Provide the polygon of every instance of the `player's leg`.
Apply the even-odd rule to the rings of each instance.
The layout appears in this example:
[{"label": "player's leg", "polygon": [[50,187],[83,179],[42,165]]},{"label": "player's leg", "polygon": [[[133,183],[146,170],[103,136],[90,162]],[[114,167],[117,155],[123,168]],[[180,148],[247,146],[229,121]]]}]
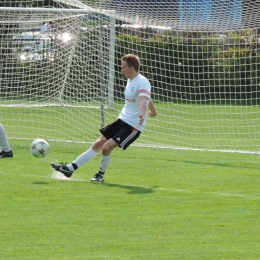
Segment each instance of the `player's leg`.
[{"label": "player's leg", "polygon": [[107,168],[110,162],[111,157],[111,153],[114,148],[118,147],[118,143],[116,142],[111,138],[105,142],[102,148],[102,153],[100,162],[100,166],[99,170],[94,176],[91,180],[92,181],[96,181],[103,182],[104,180],[104,175]]},{"label": "player's leg", "polygon": [[99,139],[97,139],[90,149],[83,153],[75,159],[72,163],[67,165],[51,163],[51,166],[56,170],[61,172],[67,177],[71,177],[74,171],[86,163],[94,158],[97,154],[102,149],[103,145],[107,140],[102,134]]},{"label": "player's leg", "polygon": [[[99,139],[97,139],[90,149],[83,153],[73,161],[71,165],[68,165],[69,169],[74,170],[75,170],[83,165],[87,162],[91,160],[96,156],[99,151],[101,151],[104,144],[107,140],[102,134]],[[70,166],[72,167],[74,168],[70,168]]]},{"label": "player's leg", "polygon": [[123,150],[126,150],[128,146],[132,143],[140,136],[141,132],[137,130],[131,126],[122,121],[120,123],[120,129],[112,138],[108,139],[108,141],[104,143],[102,150],[102,154],[101,158],[99,171],[95,174],[91,181],[96,181],[103,182],[104,180],[104,175],[107,168],[109,164],[111,159],[111,155],[110,155],[112,150],[117,147],[123,148]]},{"label": "player's leg", "polygon": [[91,148],[77,158],[72,163],[68,165],[51,163],[51,165],[56,171],[60,171],[61,172],[67,177],[71,177],[71,176],[76,169],[92,159],[96,156],[98,152],[102,150],[103,145],[116,133],[119,131],[121,126],[122,122],[121,120],[117,120],[110,124],[108,125],[101,129],[100,128],[101,135],[99,139],[93,144]]},{"label": "player's leg", "polygon": [[4,127],[3,127],[1,123],[0,126],[0,145],[2,149],[0,152],[0,158],[11,157],[13,157],[13,153],[7,139],[6,134]]}]

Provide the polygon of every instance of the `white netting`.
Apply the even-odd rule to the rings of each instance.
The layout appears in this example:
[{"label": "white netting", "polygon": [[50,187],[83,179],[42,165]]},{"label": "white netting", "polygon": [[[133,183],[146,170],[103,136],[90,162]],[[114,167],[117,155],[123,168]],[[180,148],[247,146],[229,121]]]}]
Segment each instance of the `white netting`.
[{"label": "white netting", "polygon": [[[259,15],[260,3],[251,1],[228,0],[218,1],[194,0],[156,1],[86,1],[58,0],[49,2],[45,6],[54,7],[60,11],[42,11],[42,1],[33,1],[24,10],[0,10],[1,61],[0,66],[0,113],[1,123],[7,128],[10,137],[31,139],[36,136],[51,140],[63,140],[77,142],[94,141],[97,136],[99,127],[114,120],[123,106],[123,88],[125,81],[120,72],[121,57],[128,53],[138,54],[142,61],[141,72],[150,80],[153,87],[153,97],[159,113],[157,118],[148,120],[148,125],[136,144],[141,145],[195,149],[259,152],[260,139],[259,82],[260,71],[259,28]],[[25,6],[31,1],[18,1]],[[39,11],[32,11],[29,7],[36,7]]]},{"label": "white netting", "polygon": [[260,17],[259,16],[260,4],[258,1],[246,0],[169,0],[162,1],[156,0],[111,0],[99,1],[85,0],[81,1],[59,0],[58,3],[81,8],[91,7],[95,9],[111,9],[116,10],[116,18],[130,22],[135,22],[137,16],[144,25],[169,26],[174,29],[185,30],[193,30],[198,31],[206,30],[216,31],[240,29],[250,29],[259,26]]},{"label": "white netting", "polygon": [[109,9],[116,11],[115,16],[119,19],[131,23],[135,22],[137,17],[142,21],[143,25],[168,26],[175,29],[183,30],[193,30],[197,31],[208,30],[216,31],[240,29],[250,29],[258,26],[260,21],[259,14],[260,4],[258,1],[246,0],[173,0],[158,1],[156,0],[101,0],[97,1],[87,0],[51,0],[47,1],[27,0],[19,0],[15,1],[6,1],[0,4],[0,6],[5,7],[13,6],[20,7],[45,7],[68,8],[73,8],[99,10]]}]

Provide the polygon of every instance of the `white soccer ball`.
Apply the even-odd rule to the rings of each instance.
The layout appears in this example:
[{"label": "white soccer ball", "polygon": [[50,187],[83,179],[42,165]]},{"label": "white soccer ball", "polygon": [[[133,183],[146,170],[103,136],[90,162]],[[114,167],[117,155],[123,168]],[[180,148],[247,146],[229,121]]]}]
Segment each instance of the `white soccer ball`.
[{"label": "white soccer ball", "polygon": [[31,144],[30,148],[33,155],[38,158],[42,158],[46,156],[49,152],[49,146],[48,142],[43,139],[38,139],[34,140]]}]

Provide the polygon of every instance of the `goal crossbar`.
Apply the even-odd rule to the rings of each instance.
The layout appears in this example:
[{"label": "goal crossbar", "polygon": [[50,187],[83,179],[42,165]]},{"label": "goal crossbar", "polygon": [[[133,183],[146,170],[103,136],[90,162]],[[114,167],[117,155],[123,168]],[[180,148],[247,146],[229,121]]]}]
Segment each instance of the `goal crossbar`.
[{"label": "goal crossbar", "polygon": [[26,13],[31,12],[50,13],[67,13],[65,12],[72,13],[97,13],[97,10],[91,8],[87,9],[74,9],[56,8],[31,8],[13,7],[0,7],[0,12],[16,12],[20,13],[22,12]]},{"label": "goal crossbar", "polygon": [[[74,13],[79,14],[92,13],[98,13],[99,11],[100,10],[94,9],[90,7],[86,9],[75,9],[57,8],[32,8],[14,7],[0,7],[0,12],[9,12],[26,13],[30,12],[43,13]],[[114,10],[110,10],[102,9],[101,12],[106,14],[113,15],[114,15],[116,11]]]}]

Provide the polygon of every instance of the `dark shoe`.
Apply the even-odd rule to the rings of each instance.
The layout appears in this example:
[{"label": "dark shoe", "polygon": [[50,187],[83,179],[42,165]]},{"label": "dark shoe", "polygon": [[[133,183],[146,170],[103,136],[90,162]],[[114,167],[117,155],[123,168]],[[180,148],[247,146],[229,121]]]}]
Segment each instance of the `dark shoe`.
[{"label": "dark shoe", "polygon": [[66,165],[67,164],[60,163],[62,164],[56,164],[52,162],[51,164],[52,168],[56,169],[55,170],[60,172],[68,178],[72,176],[73,172],[74,171],[70,171]]},{"label": "dark shoe", "polygon": [[98,172],[99,173],[96,173],[92,179],[91,180],[91,181],[104,182],[104,174],[102,174]]},{"label": "dark shoe", "polygon": [[11,150],[7,152],[6,152],[2,150],[1,152],[0,150],[0,158],[2,158],[13,157],[13,153],[12,150]]}]

